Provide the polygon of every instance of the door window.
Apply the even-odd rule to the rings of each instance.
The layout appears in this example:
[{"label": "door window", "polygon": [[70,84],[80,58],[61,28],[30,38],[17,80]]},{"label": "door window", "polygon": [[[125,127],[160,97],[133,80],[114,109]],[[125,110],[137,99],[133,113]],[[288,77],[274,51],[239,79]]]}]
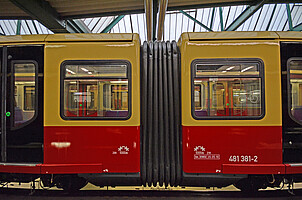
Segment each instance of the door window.
[{"label": "door window", "polygon": [[288,63],[289,84],[289,100],[290,98],[289,105],[289,112],[291,117],[296,121],[300,123],[302,123],[302,59],[290,59]]},{"label": "door window", "polygon": [[35,62],[28,62],[24,63],[16,62],[12,62],[13,70],[13,104],[12,102],[13,108],[13,128],[19,128],[24,125],[28,124],[29,122],[35,118],[37,109],[37,66]]}]

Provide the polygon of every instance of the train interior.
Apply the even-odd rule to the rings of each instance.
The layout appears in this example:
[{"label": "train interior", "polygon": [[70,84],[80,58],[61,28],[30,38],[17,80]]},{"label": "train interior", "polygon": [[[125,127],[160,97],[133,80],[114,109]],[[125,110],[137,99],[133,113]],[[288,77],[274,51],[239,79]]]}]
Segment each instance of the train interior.
[{"label": "train interior", "polygon": [[[196,74],[194,80],[194,104],[195,106],[194,113],[196,117],[207,116],[257,116],[261,115],[261,79],[257,77],[259,74],[258,65],[240,65],[236,64],[232,65],[227,65],[223,64],[221,65],[213,66],[197,65]],[[231,76],[233,75],[238,76],[235,78],[229,78],[219,77],[220,76]],[[218,78],[203,78],[203,76],[217,76]],[[238,77],[249,75],[249,78],[245,77],[239,78]]]},{"label": "train interior", "polygon": [[126,65],[114,66],[90,66],[68,65],[66,68],[66,73],[64,83],[64,107],[64,116],[69,117],[127,117],[129,112],[128,111],[128,81],[126,71]]}]

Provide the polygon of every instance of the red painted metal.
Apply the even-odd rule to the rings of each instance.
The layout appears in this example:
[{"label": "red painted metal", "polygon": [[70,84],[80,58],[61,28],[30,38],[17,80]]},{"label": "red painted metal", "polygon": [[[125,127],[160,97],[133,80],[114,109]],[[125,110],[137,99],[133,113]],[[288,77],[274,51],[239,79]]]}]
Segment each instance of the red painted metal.
[{"label": "red painted metal", "polygon": [[6,165],[0,165],[0,172],[3,173],[12,173],[33,174],[65,174],[86,173],[103,173],[102,165],[100,164],[42,164],[30,165],[30,166],[25,164],[23,165],[16,165],[8,164]]},{"label": "red painted metal", "polygon": [[0,165],[0,172],[3,173],[15,173],[32,174],[40,174],[40,164],[28,166],[29,165],[12,165],[8,164],[6,165]]},{"label": "red painted metal", "polygon": [[67,174],[86,173],[103,173],[103,169],[101,164],[43,164],[39,167],[41,167],[41,174]]},{"label": "red painted metal", "polygon": [[[187,173],[222,173],[222,164],[259,165],[269,164],[272,165],[282,165],[282,127],[276,126],[216,126],[218,127],[210,126],[183,126],[183,170]],[[271,168],[271,170],[263,170],[270,174],[274,173],[275,169]],[[250,174],[247,170],[246,174]]]},{"label": "red painted metal", "polygon": [[285,174],[285,165],[283,164],[223,164],[222,169],[222,173],[225,174]]},{"label": "red painted metal", "polygon": [[50,126],[44,128],[44,164],[48,165],[51,164],[93,164],[97,163],[101,164],[104,172],[115,173],[136,173],[140,171],[140,126],[123,126],[125,127],[117,126],[80,126],[54,127]]}]

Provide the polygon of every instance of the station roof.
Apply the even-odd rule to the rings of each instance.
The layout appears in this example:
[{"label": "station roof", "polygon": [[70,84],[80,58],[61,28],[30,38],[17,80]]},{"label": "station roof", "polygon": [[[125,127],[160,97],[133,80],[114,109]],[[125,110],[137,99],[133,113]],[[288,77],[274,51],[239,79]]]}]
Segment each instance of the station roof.
[{"label": "station roof", "polygon": [[[124,14],[143,13],[144,11],[144,0],[72,0],[0,0],[0,19],[14,19],[18,18],[23,19],[32,19],[32,16],[23,10],[24,6],[33,8],[34,10],[37,6],[37,4],[44,8],[51,9],[58,14],[58,19],[82,18],[93,17],[108,16]],[[234,5],[250,5],[255,4],[259,2],[259,0],[189,0],[169,0],[167,9],[168,11],[189,9],[207,7],[229,6]],[[294,2],[296,1],[282,0],[269,0],[265,3],[283,3]]]},{"label": "station roof", "polygon": [[[147,40],[148,31],[147,14],[145,13],[143,0],[79,0],[75,1],[69,0],[0,0],[0,35],[68,33],[68,32],[83,33],[139,33],[141,41]],[[241,31],[302,31],[302,3],[296,3],[300,1],[266,0],[249,0],[245,1],[237,0],[173,0],[169,0],[167,11],[165,15],[163,26],[163,40],[178,40],[182,32]],[[165,0],[152,0],[157,3]],[[158,31],[156,24],[153,29]]]}]

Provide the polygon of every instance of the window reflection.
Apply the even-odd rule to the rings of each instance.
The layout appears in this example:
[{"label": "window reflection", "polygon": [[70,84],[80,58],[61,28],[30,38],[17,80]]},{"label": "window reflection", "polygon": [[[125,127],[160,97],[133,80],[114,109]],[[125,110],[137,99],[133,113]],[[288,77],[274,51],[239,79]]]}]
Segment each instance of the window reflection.
[{"label": "window reflection", "polygon": [[18,127],[30,120],[34,117],[36,110],[36,72],[35,65],[33,64],[14,64],[14,118],[14,122],[13,126]]},{"label": "window reflection", "polygon": [[103,117],[107,118],[122,117],[128,117],[129,113],[129,106],[127,70],[126,65],[97,65],[93,66],[83,65],[66,65],[65,68],[64,93],[64,116],[77,118],[78,117]]},{"label": "window reflection", "polygon": [[291,99],[290,112],[291,114],[297,121],[302,122],[302,61],[300,60],[293,60],[289,62],[289,67],[290,79],[289,77],[290,83],[290,95]]},{"label": "window reflection", "polygon": [[195,66],[194,79],[194,113],[196,117],[204,117],[208,116],[212,117],[229,116],[261,116],[262,112],[261,83],[259,65],[252,63],[250,64],[215,64],[211,65],[207,64],[198,64]]}]

